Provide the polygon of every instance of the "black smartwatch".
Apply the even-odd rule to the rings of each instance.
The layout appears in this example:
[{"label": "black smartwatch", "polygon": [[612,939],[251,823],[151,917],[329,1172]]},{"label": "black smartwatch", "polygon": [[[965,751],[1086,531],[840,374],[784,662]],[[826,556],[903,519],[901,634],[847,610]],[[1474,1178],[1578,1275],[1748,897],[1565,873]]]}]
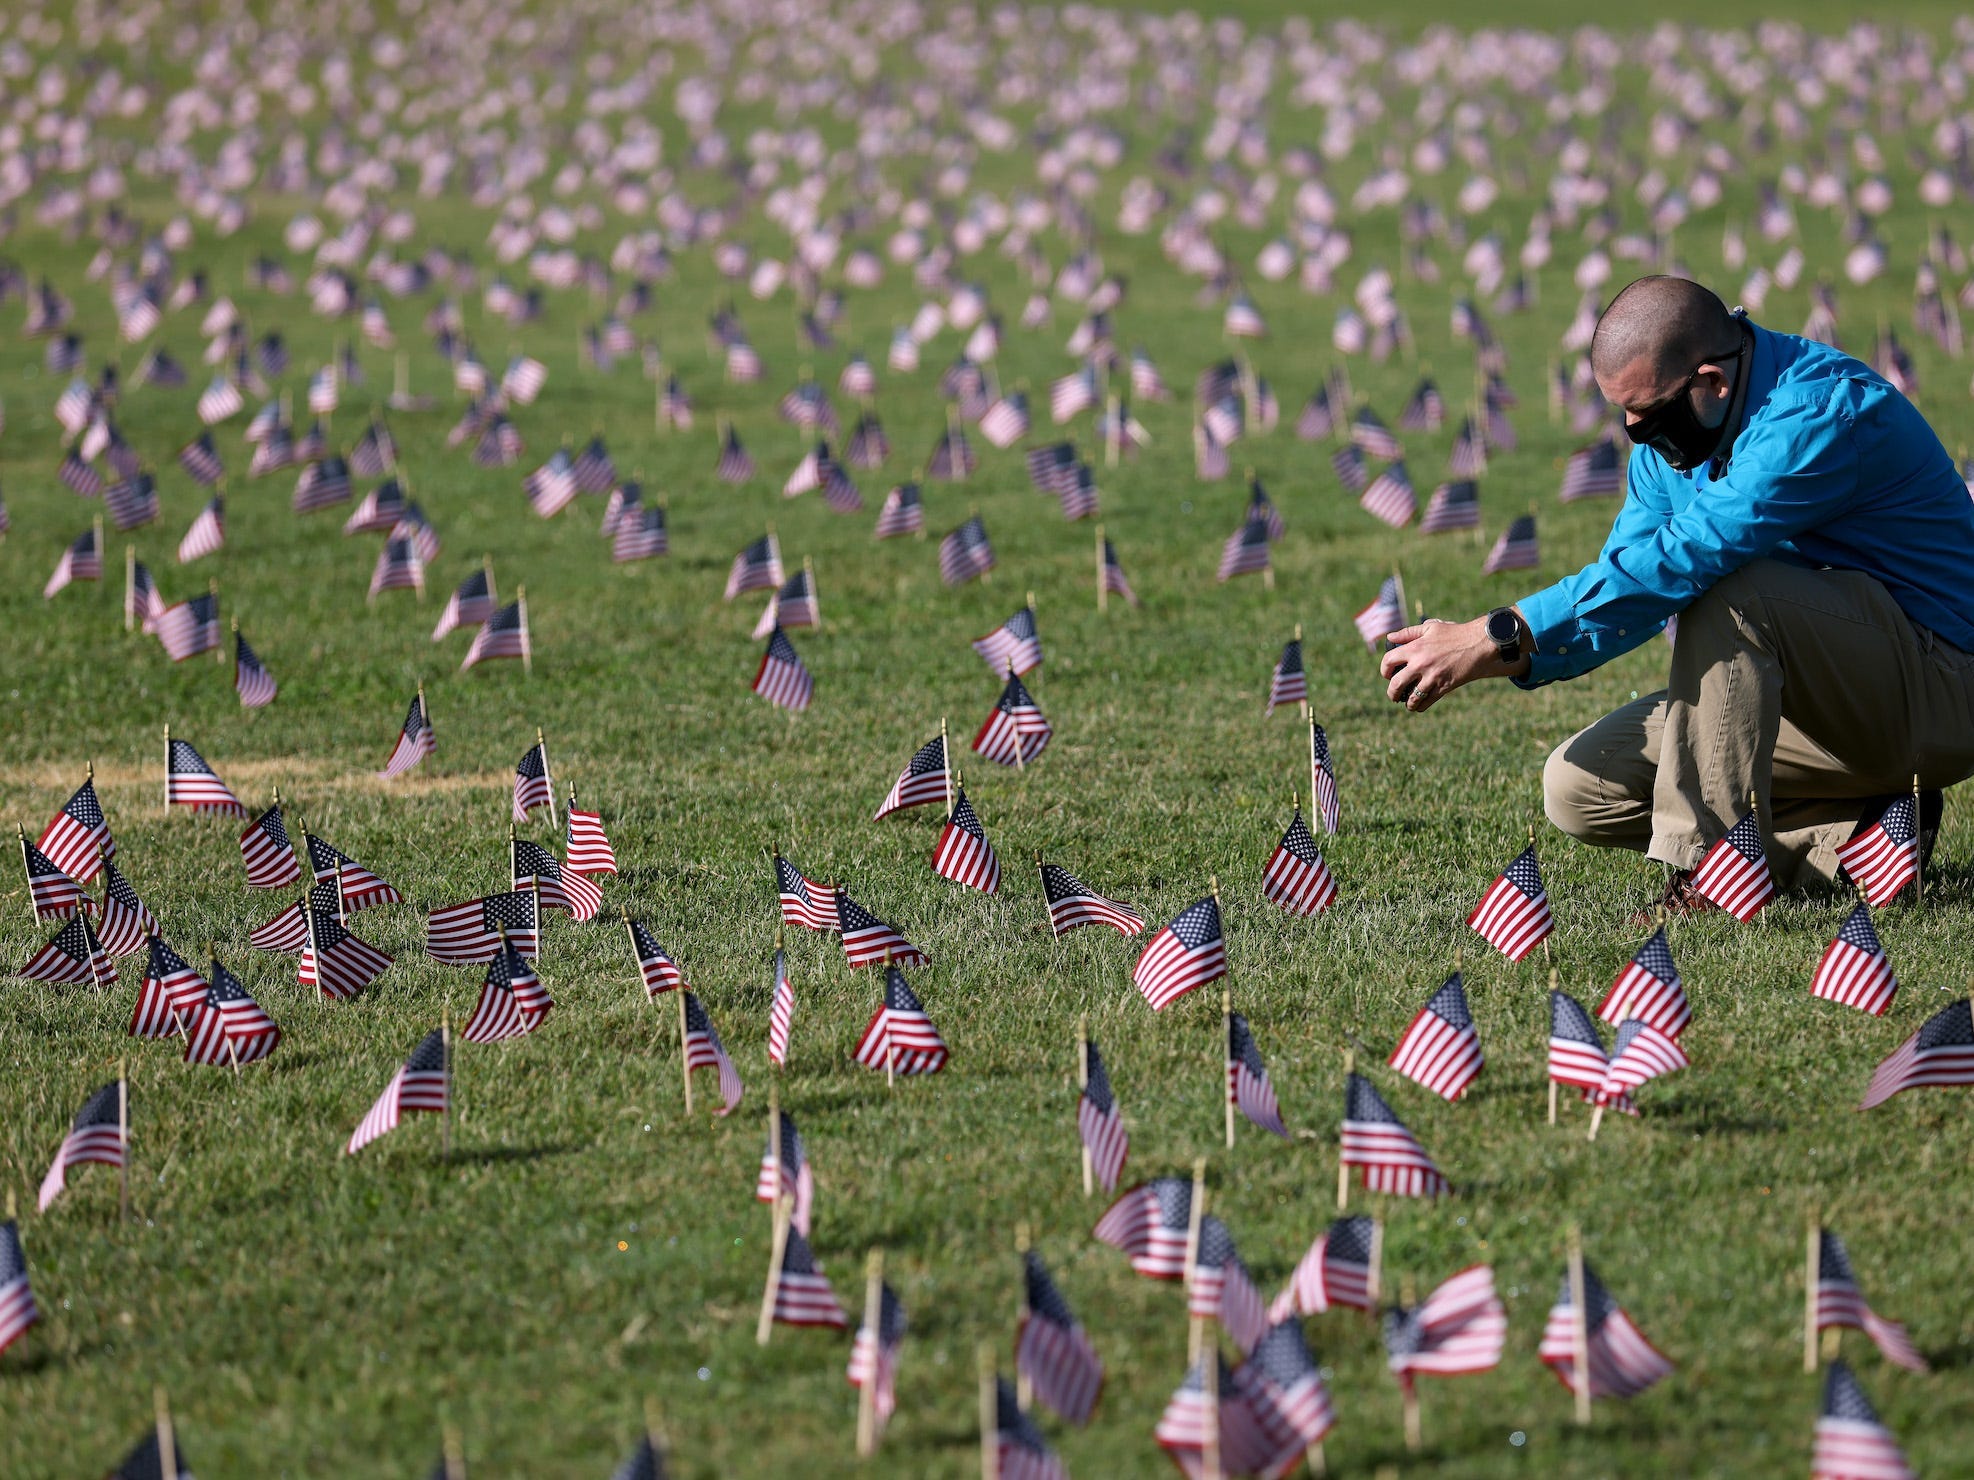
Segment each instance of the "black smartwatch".
[{"label": "black smartwatch", "polygon": [[1494,645],[1503,662],[1514,663],[1522,657],[1523,621],[1511,607],[1499,607],[1490,612],[1486,620],[1486,636]]}]

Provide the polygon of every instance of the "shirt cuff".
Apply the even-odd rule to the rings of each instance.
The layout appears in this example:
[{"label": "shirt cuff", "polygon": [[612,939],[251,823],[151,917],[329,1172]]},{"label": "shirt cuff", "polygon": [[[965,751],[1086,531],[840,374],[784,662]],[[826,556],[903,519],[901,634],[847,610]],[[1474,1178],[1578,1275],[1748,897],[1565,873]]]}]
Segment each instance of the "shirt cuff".
[{"label": "shirt cuff", "polygon": [[1572,602],[1559,586],[1552,586],[1522,599],[1517,605],[1529,627],[1535,648],[1529,673],[1513,680],[1520,687],[1531,688],[1573,676],[1581,669],[1580,659],[1570,650],[1585,641]]}]

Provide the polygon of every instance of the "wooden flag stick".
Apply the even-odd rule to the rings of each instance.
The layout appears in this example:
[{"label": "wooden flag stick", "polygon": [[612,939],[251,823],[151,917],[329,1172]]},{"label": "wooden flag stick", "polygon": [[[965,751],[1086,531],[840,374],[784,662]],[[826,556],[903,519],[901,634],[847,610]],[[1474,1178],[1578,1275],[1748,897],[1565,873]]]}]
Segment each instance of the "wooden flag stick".
[{"label": "wooden flag stick", "polygon": [[1226,1148],[1231,1151],[1235,1145],[1235,1107],[1232,1080],[1233,1069],[1231,1059],[1232,1030],[1231,1025],[1231,988],[1223,980],[1222,1062],[1220,1078],[1225,1082],[1220,1086],[1221,1096],[1224,1102],[1224,1127]]},{"label": "wooden flag stick", "polygon": [[945,775],[946,817],[950,822],[955,805],[953,771],[946,716],[941,716],[941,757]]},{"label": "wooden flag stick", "polygon": [[129,1187],[128,1170],[130,1157],[129,1149],[128,1098],[128,1059],[124,1058],[119,1060],[118,1103],[118,1135],[122,1157],[119,1167],[119,1221],[129,1221]]},{"label": "wooden flag stick", "polygon": [[693,1112],[693,1090],[687,1040],[687,1022],[685,1002],[686,989],[682,986],[677,989],[678,1015],[681,1050],[681,1065],[684,1095],[684,1115],[689,1119]]},{"label": "wooden flag stick", "polygon": [[531,638],[529,634],[525,593],[525,585],[518,585],[517,590],[517,602],[519,610],[520,628],[523,635],[522,646],[522,655],[524,667],[524,676],[531,677],[532,670],[531,649]]},{"label": "wooden flag stick", "polygon": [[[216,642],[214,646],[215,664],[223,666],[226,660],[224,644]],[[218,610],[217,605],[218,583],[216,578],[209,578],[209,594],[216,599],[213,609],[216,624]]]},{"label": "wooden flag stick", "polygon": [[1095,530],[1095,553],[1098,609],[1101,614],[1106,613],[1108,595],[1105,565],[1105,537],[1103,523],[1097,523]]},{"label": "wooden flag stick", "polygon": [[450,1023],[450,1005],[449,998],[442,1009],[442,1055],[445,1086],[445,1098],[441,1112],[442,1158],[449,1161],[451,1149],[451,1124],[453,1112],[454,1086]]},{"label": "wooden flag stick", "polygon": [[1588,1339],[1587,1285],[1579,1228],[1572,1224],[1568,1236],[1568,1276],[1571,1302],[1572,1386],[1574,1394],[1575,1421],[1580,1428],[1590,1425],[1592,1399]]},{"label": "wooden flag stick", "polygon": [[874,1453],[877,1441],[875,1400],[878,1383],[878,1354],[881,1341],[881,1324],[883,1249],[879,1247],[871,1250],[867,1258],[866,1277],[866,1296],[862,1329],[871,1363],[859,1387],[856,1441],[856,1452],[860,1458],[868,1458]]},{"label": "wooden flag stick", "polygon": [[[1557,1123],[1558,1097],[1558,1083],[1553,1077],[1548,1080],[1547,1109],[1547,1123],[1552,1126]],[[1553,1001],[1553,994],[1558,990],[1559,974],[1552,966],[1549,972],[1549,986]]]},{"label": "wooden flag stick", "polygon": [[[1201,1227],[1206,1201],[1206,1186],[1205,1181],[1206,1159],[1202,1157],[1195,1160],[1186,1247],[1183,1285],[1189,1300],[1196,1272]],[[1189,1342],[1189,1361],[1198,1359],[1202,1333],[1201,1321],[1196,1317],[1192,1324]]]},{"label": "wooden flag stick", "polygon": [[134,544],[126,544],[126,597],[124,617],[125,633],[131,632],[135,625],[135,616],[127,595],[134,589],[135,553]]},{"label": "wooden flag stick", "polygon": [[1817,1287],[1820,1270],[1820,1221],[1813,1211],[1808,1221],[1805,1261],[1805,1296],[1803,1338],[1803,1371],[1813,1374],[1819,1367],[1817,1343]]},{"label": "wooden flag stick", "polygon": [[166,722],[163,732],[166,755],[164,804],[168,816],[171,803],[171,758],[170,725]]},{"label": "wooden flag stick", "polygon": [[1920,778],[1917,772],[1913,776],[1915,871],[1913,885],[1915,906],[1923,906],[1923,873],[1924,861],[1923,828],[1921,818],[1921,799]]},{"label": "wooden flag stick", "polygon": [[[620,903],[620,917],[625,927],[632,952],[634,963],[638,961],[640,954],[633,925],[626,906]],[[643,986],[642,968],[639,966],[639,985]],[[656,1005],[656,997],[651,997],[652,1002]]]},{"label": "wooden flag stick", "polygon": [[784,1196],[777,1199],[774,1206],[771,1242],[771,1260],[757,1323],[756,1336],[757,1346],[768,1346],[778,1298],[778,1291],[792,1213],[792,1199]]},{"label": "wooden flag stick", "polygon": [[551,812],[551,827],[561,827],[556,812],[552,773],[545,743],[545,739],[542,729],[538,727],[537,734],[543,769],[543,777],[548,796],[548,807]]},{"label": "wooden flag stick", "polygon": [[1204,1346],[1204,1318],[1195,1314],[1191,1319],[1191,1345],[1195,1361],[1203,1361],[1202,1382],[1205,1409],[1203,1426],[1202,1471],[1203,1480],[1223,1480],[1220,1438],[1219,1385],[1219,1352],[1217,1339],[1209,1349]]},{"label": "wooden flag stick", "polygon": [[160,1464],[160,1473],[164,1480],[178,1480],[180,1472],[175,1449],[175,1436],[166,1391],[161,1385],[154,1389],[157,1441]]},{"label": "wooden flag stick", "polygon": [[[1079,1017],[1078,1041],[1078,1077],[1079,1097],[1087,1090],[1089,1082],[1089,1053],[1088,1016],[1086,1012]],[[1093,1160],[1089,1146],[1079,1134],[1084,1196],[1089,1199],[1094,1193],[1094,1173]]]},{"label": "wooden flag stick", "polygon": [[991,1342],[981,1341],[976,1348],[981,1469],[982,1480],[999,1480],[998,1378],[994,1348]]},{"label": "wooden flag stick", "polygon": [[769,1156],[773,1165],[772,1182],[773,1198],[771,1206],[778,1206],[784,1191],[782,1159],[782,1141],[779,1134],[780,1118],[778,1095],[778,1081],[771,1078],[769,1087],[768,1130]]},{"label": "wooden flag stick", "polygon": [[1587,1139],[1592,1142],[1596,1139],[1601,1123],[1605,1106],[1600,1103],[1593,1108]]},{"label": "wooden flag stick", "polygon": [[1411,1380],[1409,1374],[1401,1384],[1405,1441],[1408,1450],[1415,1453],[1422,1449],[1422,1425],[1420,1407],[1415,1380]]},{"label": "wooden flag stick", "polygon": [[1375,1312],[1381,1289],[1381,1266],[1385,1224],[1382,1218],[1374,1218],[1373,1222],[1367,1282],[1367,1295],[1371,1307]]},{"label": "wooden flag stick", "polygon": [[[1348,1163],[1344,1160],[1340,1149],[1339,1158],[1337,1188],[1337,1208],[1340,1213],[1347,1208],[1348,1190]],[[1346,1110],[1348,1107],[1348,1083],[1354,1068],[1354,1054],[1346,1048],[1344,1055],[1344,1071],[1346,1082]]]}]

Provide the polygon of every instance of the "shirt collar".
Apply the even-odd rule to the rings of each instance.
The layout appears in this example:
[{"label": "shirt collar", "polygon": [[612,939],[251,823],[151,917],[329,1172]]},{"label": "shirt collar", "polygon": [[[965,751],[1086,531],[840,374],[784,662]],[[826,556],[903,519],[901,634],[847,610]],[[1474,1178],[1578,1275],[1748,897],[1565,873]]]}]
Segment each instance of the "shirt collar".
[{"label": "shirt collar", "polygon": [[1745,359],[1746,392],[1739,396],[1738,417],[1733,434],[1724,451],[1706,465],[1710,482],[1725,476],[1740,436],[1757,407],[1765,401],[1776,385],[1780,369],[1774,343],[1776,335],[1746,319],[1744,311],[1736,308],[1736,319],[1744,325],[1751,339],[1751,348]]}]

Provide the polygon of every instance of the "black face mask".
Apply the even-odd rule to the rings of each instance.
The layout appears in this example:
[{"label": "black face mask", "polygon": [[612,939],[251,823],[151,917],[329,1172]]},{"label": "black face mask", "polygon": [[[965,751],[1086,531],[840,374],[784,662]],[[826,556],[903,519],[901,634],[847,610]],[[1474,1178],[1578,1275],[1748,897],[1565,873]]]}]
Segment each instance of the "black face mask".
[{"label": "black face mask", "polygon": [[[1631,442],[1654,449],[1675,471],[1688,472],[1713,458],[1726,440],[1733,417],[1733,404],[1718,426],[1703,426],[1691,403],[1690,394],[1700,372],[1696,369],[1682,384],[1677,393],[1642,418],[1625,426]],[[1736,391],[1745,383],[1739,367],[1749,348],[1746,334],[1732,356],[1737,368]]]}]

